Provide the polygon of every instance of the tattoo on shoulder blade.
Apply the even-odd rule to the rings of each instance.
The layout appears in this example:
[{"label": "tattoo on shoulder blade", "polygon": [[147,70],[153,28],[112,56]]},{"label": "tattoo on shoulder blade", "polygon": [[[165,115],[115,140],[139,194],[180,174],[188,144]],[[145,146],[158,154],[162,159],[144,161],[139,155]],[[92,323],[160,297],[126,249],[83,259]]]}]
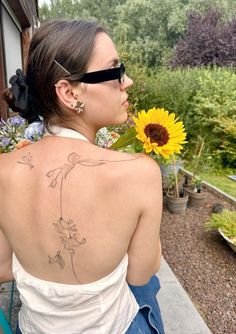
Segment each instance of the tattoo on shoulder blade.
[{"label": "tattoo on shoulder blade", "polygon": [[[104,160],[86,159],[82,159],[77,153],[73,152],[67,157],[67,162],[60,167],[53,169],[46,173],[46,175],[50,181],[49,187],[56,188],[59,183],[60,204],[59,202],[60,210],[60,215],[56,222],[53,223],[56,231],[60,239],[64,249],[70,254],[71,266],[75,279],[80,283],[78,275],[76,272],[75,261],[76,249],[81,246],[85,245],[87,241],[85,237],[81,238],[78,229],[78,224],[71,219],[67,220],[64,216],[63,211],[63,189],[64,183],[71,172],[75,167],[77,165],[92,167],[103,165],[107,163],[120,162],[130,161],[135,160],[141,157],[141,156],[136,157],[132,159],[120,160]],[[62,256],[60,249],[55,256],[49,256],[49,264],[58,264],[62,270],[65,266],[65,261]]]},{"label": "tattoo on shoulder blade", "polygon": [[30,152],[26,153],[28,154],[22,156],[20,161],[17,161],[18,163],[23,164],[29,166],[30,169],[34,168],[34,166],[32,162],[33,158]]}]

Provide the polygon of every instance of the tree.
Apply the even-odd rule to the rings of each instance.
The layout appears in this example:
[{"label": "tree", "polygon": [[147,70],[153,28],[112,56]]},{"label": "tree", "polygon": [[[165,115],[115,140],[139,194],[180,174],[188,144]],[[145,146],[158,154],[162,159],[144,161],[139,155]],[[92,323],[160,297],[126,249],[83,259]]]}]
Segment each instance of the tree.
[{"label": "tree", "polygon": [[80,2],[72,0],[50,0],[50,4],[49,5],[45,3],[40,7],[39,8],[39,13],[40,21],[43,22],[47,21],[51,19],[62,18],[75,18],[80,11]]},{"label": "tree", "polygon": [[136,62],[138,61],[146,64],[152,66],[163,64],[163,59],[168,58],[175,43],[177,38],[184,32],[184,6],[181,0],[100,0],[82,0],[78,1],[72,0],[51,0],[50,6],[45,4],[39,8],[40,20],[43,22],[53,18],[75,18],[82,17],[96,19],[107,28],[108,31],[120,48],[125,49],[133,57],[129,57],[130,61]]},{"label": "tree", "polygon": [[187,31],[183,38],[180,39],[175,48],[175,53],[170,65],[174,68],[179,67],[210,66],[214,65],[221,66],[236,66],[236,18],[234,18],[229,22],[224,23],[222,12],[218,9],[210,9],[203,15],[196,11],[189,12]]},{"label": "tree", "polygon": [[[188,14],[192,11],[196,11],[200,13],[200,14],[204,14],[206,12],[211,8],[217,8],[221,11],[222,15],[222,19],[226,22],[232,19],[232,18],[235,14],[236,10],[236,0],[186,0],[185,9],[186,14]],[[187,20],[187,15],[186,18]]]},{"label": "tree", "polygon": [[59,18],[63,18],[76,19],[80,18],[95,19],[106,28],[111,35],[113,31],[114,26],[116,26],[118,18],[117,17],[117,7],[123,4],[127,0],[101,0],[97,1],[93,0],[51,0],[49,5],[43,4],[39,9],[40,17],[40,21],[44,22],[50,19]]},{"label": "tree", "polygon": [[186,32],[187,20],[187,14],[190,10],[197,9],[200,14],[204,13],[209,6],[215,6],[220,8],[223,13],[222,18],[224,20],[229,21],[236,9],[236,0],[133,0],[51,0],[50,6],[45,4],[39,8],[40,18],[42,22],[52,18],[90,18],[98,20],[101,24],[105,26],[113,39],[118,46],[119,51],[127,56],[129,62],[142,64],[153,67],[165,65],[173,56],[175,46],[180,37],[183,37]]},{"label": "tree", "polygon": [[82,12],[82,17],[89,18],[93,18],[98,20],[100,24],[102,24],[108,31],[112,36],[113,34],[113,30],[117,23],[118,22],[117,9],[120,5],[122,5],[127,1],[125,0],[101,0],[97,1],[93,0],[81,0],[80,3],[81,8]]},{"label": "tree", "polygon": [[123,5],[118,7],[118,15],[119,19],[118,24],[114,29],[114,36],[115,42],[128,52],[130,56],[129,61],[142,63],[149,66],[158,66],[164,64],[164,59],[167,59],[176,40],[183,31],[182,21],[177,18],[182,16],[182,7],[181,0],[172,1],[168,0],[160,0],[156,1],[152,0],[127,0]]}]

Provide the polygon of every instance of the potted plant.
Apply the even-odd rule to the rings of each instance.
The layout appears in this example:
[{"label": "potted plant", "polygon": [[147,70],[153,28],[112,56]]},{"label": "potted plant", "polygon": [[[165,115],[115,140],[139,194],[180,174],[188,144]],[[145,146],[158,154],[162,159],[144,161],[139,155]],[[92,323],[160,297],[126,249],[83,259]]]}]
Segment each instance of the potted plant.
[{"label": "potted plant", "polygon": [[188,203],[188,207],[192,208],[199,209],[203,203],[205,198],[205,194],[202,190],[202,182],[200,177],[196,176],[191,180],[191,184],[190,186],[185,188],[185,189],[188,194],[189,198]]},{"label": "potted plant", "polygon": [[183,186],[189,197],[188,203],[188,207],[198,209],[200,208],[205,198],[205,194],[202,190],[202,182],[201,178],[197,175],[197,172],[199,165],[200,158],[203,151],[204,143],[204,139],[199,136],[200,144],[197,155],[194,156],[194,163],[193,172],[192,176],[189,176],[185,175],[185,180]]},{"label": "potted plant", "polygon": [[211,217],[205,224],[206,228],[209,229],[216,229],[226,241],[233,251],[236,252],[236,211],[231,211],[227,209],[223,209],[220,213],[212,213]]},{"label": "potted plant", "polygon": [[173,160],[173,156],[171,156],[168,160],[164,159],[161,159],[161,161],[159,163],[162,175],[164,178],[168,178],[170,174],[174,174],[176,168],[177,173],[178,173],[180,169],[183,165],[183,160],[180,158],[176,159],[175,163]]},{"label": "potted plant", "polygon": [[168,174],[167,180],[167,184],[166,203],[167,207],[170,212],[175,214],[184,214],[186,210],[187,206],[188,199],[188,195],[181,186],[181,188],[180,189],[179,182],[179,175],[177,167],[176,166],[176,162],[174,154],[173,157],[173,162],[174,168],[173,172]]}]

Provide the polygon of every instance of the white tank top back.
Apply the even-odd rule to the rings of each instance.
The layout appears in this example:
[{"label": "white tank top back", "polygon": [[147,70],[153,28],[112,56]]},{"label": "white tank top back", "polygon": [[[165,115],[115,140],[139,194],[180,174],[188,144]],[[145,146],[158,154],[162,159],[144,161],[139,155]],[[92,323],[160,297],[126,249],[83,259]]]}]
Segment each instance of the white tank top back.
[{"label": "white tank top back", "polygon": [[20,328],[23,334],[83,334],[121,334],[125,333],[139,310],[139,307],[126,281],[127,268],[128,264],[128,255],[126,254],[116,269],[111,273],[105,277],[92,283],[79,285],[63,284],[42,280],[31,275],[24,270],[14,254],[13,255],[13,272],[20,295],[22,306],[19,315],[19,322]]}]

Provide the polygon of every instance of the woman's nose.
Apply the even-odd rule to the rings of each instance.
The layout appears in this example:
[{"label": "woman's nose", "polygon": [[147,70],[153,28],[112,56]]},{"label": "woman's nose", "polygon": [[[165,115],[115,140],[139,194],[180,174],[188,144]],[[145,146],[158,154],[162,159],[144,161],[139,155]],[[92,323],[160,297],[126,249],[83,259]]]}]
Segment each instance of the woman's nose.
[{"label": "woman's nose", "polygon": [[119,85],[121,85],[121,89],[124,90],[128,88],[133,85],[133,81],[130,77],[125,74],[124,77],[124,81]]}]

